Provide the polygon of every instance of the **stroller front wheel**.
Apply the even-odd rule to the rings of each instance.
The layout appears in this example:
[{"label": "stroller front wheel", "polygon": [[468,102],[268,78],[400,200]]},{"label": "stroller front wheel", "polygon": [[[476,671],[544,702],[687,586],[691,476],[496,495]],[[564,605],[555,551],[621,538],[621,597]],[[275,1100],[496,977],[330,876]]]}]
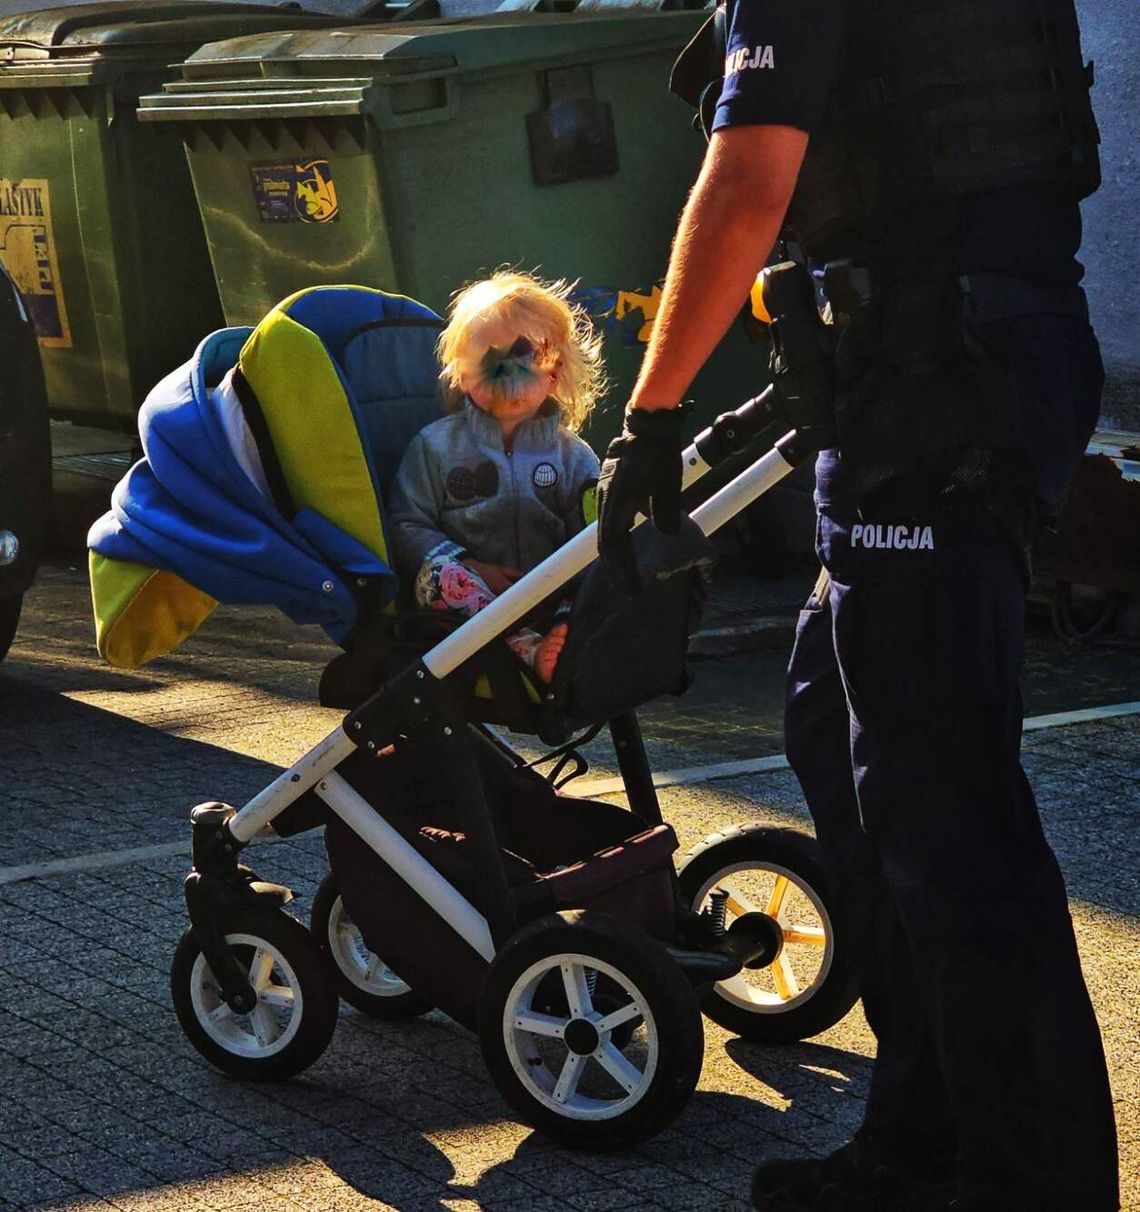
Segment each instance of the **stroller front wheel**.
[{"label": "stroller front wheel", "polygon": [[726,894],[726,924],[746,912],[764,912],[778,923],[782,942],[774,961],[763,967],[748,966],[733,979],[718,983],[702,994],[701,1007],[709,1018],[743,1038],[766,1043],[794,1042],[821,1033],[844,1017],[859,997],[836,931],[825,874],[819,862],[814,839],[791,830],[758,826],[733,827],[715,833],[688,852],[678,875],[683,902],[699,913],[709,908],[712,894],[717,888]]},{"label": "stroller front wheel", "polygon": [[703,1064],[703,1031],[696,999],[686,978],[661,944],[644,933],[606,915],[569,910],[533,922],[511,939],[492,961],[479,1003],[478,1028],[484,1059],[500,1093],[523,1118],[551,1138],[571,1147],[605,1150],[625,1149],[659,1132],[680,1112],[694,1089]]},{"label": "stroller front wheel", "polygon": [[384,963],[382,959],[368,948],[360,931],[347,912],[334,876],[331,872],[322,882],[314,899],[310,920],[310,928],[321,949],[332,959],[336,972],[339,995],[348,1003],[369,1017],[384,1020],[395,1020],[417,1016],[430,1008],[429,1004],[412,992],[409,986]]},{"label": "stroller front wheel", "polygon": [[237,1015],[226,1003],[192,930],[187,930],[176,948],[171,967],[171,992],[176,1014],[188,1039],[202,1056],[228,1075],[247,1080],[277,1080],[293,1076],[313,1063],[325,1050],[336,1026],[338,1002],[327,963],[305,926],[278,910],[246,908],[234,912],[226,923],[225,942],[247,973],[258,1000],[252,1012]]}]

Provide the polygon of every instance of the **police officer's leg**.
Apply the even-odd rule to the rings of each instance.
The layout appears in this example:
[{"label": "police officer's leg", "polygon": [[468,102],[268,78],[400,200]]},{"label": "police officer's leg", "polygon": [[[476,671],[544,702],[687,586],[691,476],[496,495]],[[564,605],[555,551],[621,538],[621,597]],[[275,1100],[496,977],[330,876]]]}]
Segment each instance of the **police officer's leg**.
[{"label": "police officer's leg", "polygon": [[756,1179],[759,1190],[785,1189],[809,1199],[811,1186],[830,1181],[865,1190],[871,1169],[886,1167],[895,1173],[937,1182],[948,1174],[955,1151],[949,1108],[926,1019],[916,995],[916,983],[908,945],[876,852],[860,825],[850,758],[850,720],[833,644],[829,580],[825,572],[801,616],[789,671],[785,725],[786,751],[812,811],[822,862],[828,875],[836,923],[858,979],[867,1017],[878,1042],[870,1103],[878,1112],[860,1131],[857,1149],[845,1151],[835,1164],[799,1165],[776,1163],[762,1168]]},{"label": "police officer's leg", "polygon": [[[1098,1030],[1082,979],[1059,869],[1042,833],[1031,792],[1019,765],[1024,569],[1020,551],[983,510],[930,519],[930,547],[901,547],[896,517],[823,519],[834,580],[831,595],[836,649],[852,714],[852,760],[861,816],[899,914],[956,1120],[963,1191],[983,1197],[986,1208],[1081,1209],[1086,1212],[1115,1209],[1115,1146],[1110,1099]],[[885,1091],[873,1090],[868,1119],[875,1120]]]}]

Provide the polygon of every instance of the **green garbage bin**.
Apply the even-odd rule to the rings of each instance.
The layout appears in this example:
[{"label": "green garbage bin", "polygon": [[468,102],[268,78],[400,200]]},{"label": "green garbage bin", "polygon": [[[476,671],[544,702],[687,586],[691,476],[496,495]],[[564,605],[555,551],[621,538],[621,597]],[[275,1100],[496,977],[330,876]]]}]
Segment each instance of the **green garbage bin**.
[{"label": "green garbage bin", "polygon": [[[571,12],[502,10],[492,15],[231,40],[202,47],[182,65],[181,76],[140,100],[140,122],[182,129],[227,323],[255,323],[270,305],[297,289],[319,284],[358,283],[411,295],[440,310],[462,282],[506,263],[579,282],[579,296],[606,332],[606,361],[614,386],[588,437],[598,446],[613,430],[621,398],[632,384],[657,306],[674,228],[704,151],[687,106],[667,90],[670,63],[707,14],[620,6],[596,0]],[[731,336],[699,383],[710,413],[757,391],[764,362],[742,336]]]},{"label": "green garbage bin", "polygon": [[40,11],[0,20],[0,258],[26,298],[38,331],[52,416],[132,430],[137,406],[153,382],[187,357],[204,333],[222,324],[221,310],[181,142],[169,129],[140,125],[135,118],[138,94],[158,88],[180,61],[205,42],[238,34],[341,23],[345,20],[284,7],[234,3],[125,1]]}]

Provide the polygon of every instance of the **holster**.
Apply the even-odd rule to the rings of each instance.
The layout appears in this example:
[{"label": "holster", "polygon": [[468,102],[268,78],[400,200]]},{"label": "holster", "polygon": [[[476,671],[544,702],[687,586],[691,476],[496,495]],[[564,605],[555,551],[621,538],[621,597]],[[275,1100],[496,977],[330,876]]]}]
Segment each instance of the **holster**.
[{"label": "holster", "polygon": [[694,121],[707,140],[711,133],[711,127],[723,81],[726,39],[726,14],[724,5],[720,4],[679,54],[670,72],[669,89],[696,110]]}]

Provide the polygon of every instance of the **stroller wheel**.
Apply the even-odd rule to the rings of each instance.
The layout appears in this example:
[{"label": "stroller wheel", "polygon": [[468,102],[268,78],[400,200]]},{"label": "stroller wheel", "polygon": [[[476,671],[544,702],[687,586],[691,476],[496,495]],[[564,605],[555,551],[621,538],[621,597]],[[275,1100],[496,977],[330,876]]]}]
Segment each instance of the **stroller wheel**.
[{"label": "stroller wheel", "polygon": [[484,1059],[499,1091],[522,1118],[553,1139],[573,1147],[606,1150],[628,1148],[660,1131],[681,1111],[694,1089],[703,1064],[703,1030],[696,1000],[689,983],[663,946],[646,934],[606,915],[570,910],[534,921],[513,937],[492,961],[479,1002],[478,1027]]},{"label": "stroller wheel", "polygon": [[171,993],[177,1017],[190,1042],[207,1060],[231,1076],[249,1080],[276,1080],[293,1076],[313,1063],[326,1049],[335,1028],[338,1004],[331,971],[307,929],[292,917],[275,909],[244,908],[234,911],[226,925],[225,942],[249,973],[249,979],[258,997],[253,1011],[238,1015],[229,1008],[191,930],[187,930],[176,948],[171,969]]},{"label": "stroller wheel", "polygon": [[698,913],[710,906],[710,894],[719,888],[727,893],[726,924],[746,912],[760,911],[774,918],[781,927],[783,942],[776,959],[764,967],[747,967],[733,979],[718,983],[702,995],[701,1007],[712,1020],[745,1038],[762,1042],[794,1042],[820,1033],[843,1018],[858,998],[856,986],[836,937],[825,877],[816,855],[815,840],[791,830],[748,826],[730,827],[710,836],[688,853],[678,876],[684,901]]},{"label": "stroller wheel", "polygon": [[417,1016],[431,1007],[417,996],[366,944],[359,929],[351,919],[344,905],[334,876],[330,873],[322,882],[314,899],[310,920],[310,928],[320,947],[332,959],[336,972],[337,986],[340,997],[369,1017],[391,1020]]}]

